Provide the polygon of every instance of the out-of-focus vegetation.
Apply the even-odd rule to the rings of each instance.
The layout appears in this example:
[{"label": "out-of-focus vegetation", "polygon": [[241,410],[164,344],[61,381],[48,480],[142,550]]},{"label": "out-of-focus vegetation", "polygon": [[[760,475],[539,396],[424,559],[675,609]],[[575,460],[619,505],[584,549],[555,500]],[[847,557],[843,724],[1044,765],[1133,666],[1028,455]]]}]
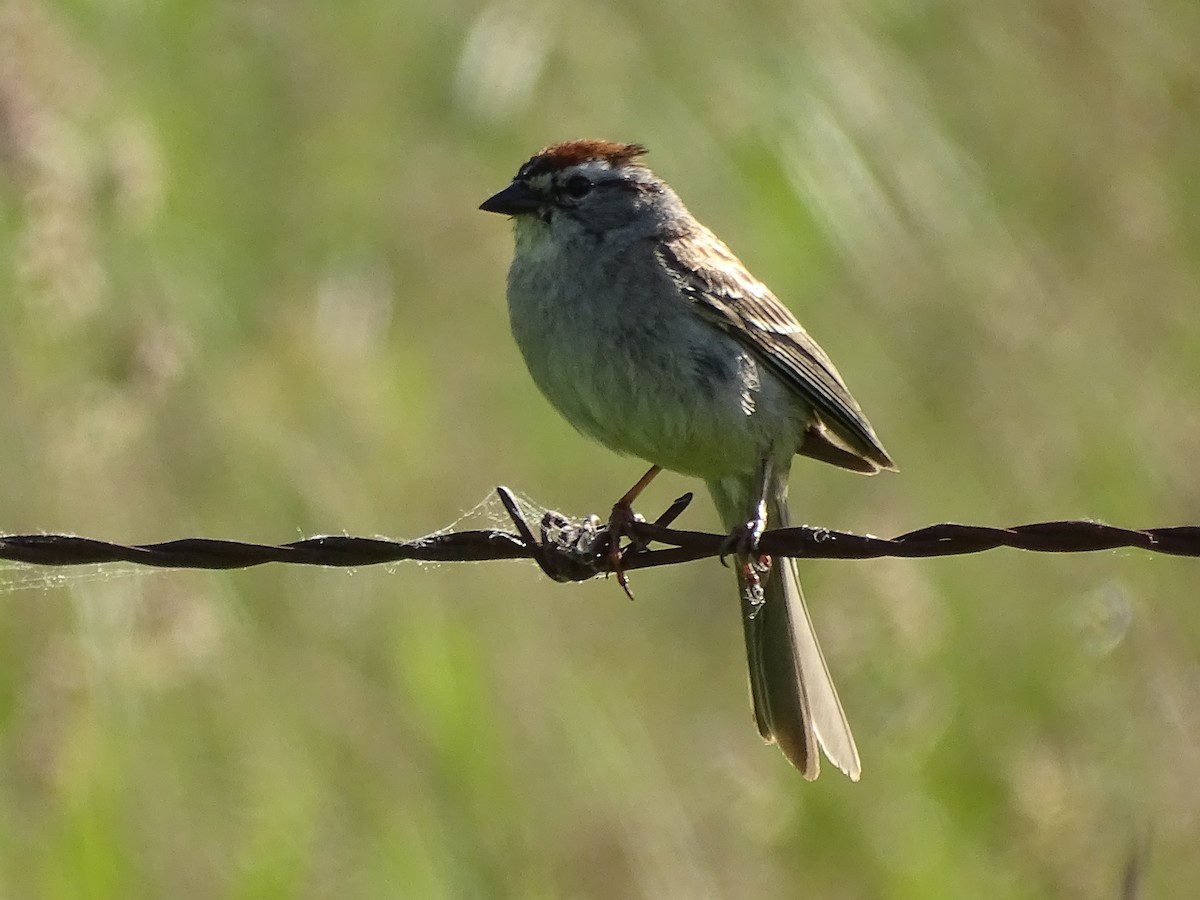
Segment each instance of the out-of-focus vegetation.
[{"label": "out-of-focus vegetation", "polygon": [[[583,135],[637,141],[652,147],[651,163],[796,311],[835,359],[903,471],[869,480],[798,460],[791,491],[797,520],[888,535],[944,519],[994,524],[1083,516],[1136,526],[1200,523],[1200,7],[1191,2],[817,3],[288,2],[100,3],[0,0],[0,530],[67,531],[126,542],[203,535],[279,542],[318,532],[415,536],[452,523],[502,482],[573,514],[604,510],[643,468],[578,438],[535,393],[508,334],[503,296],[509,229],[475,207],[542,144]],[[636,575],[634,605],[611,583],[559,587],[521,564],[218,574],[49,573],[15,565],[0,569],[0,892],[5,897],[1118,897],[1131,858],[1146,896],[1180,896],[1200,882],[1200,563],[1126,552],[1072,557],[999,552],[950,561],[811,562],[802,569],[821,635],[864,757],[858,786],[831,772],[810,786],[758,740],[750,718],[732,576],[711,563]],[[663,476],[643,503],[651,513],[694,483]],[[699,501],[682,524],[711,529],[714,513]],[[491,504],[466,523],[498,522]]]}]

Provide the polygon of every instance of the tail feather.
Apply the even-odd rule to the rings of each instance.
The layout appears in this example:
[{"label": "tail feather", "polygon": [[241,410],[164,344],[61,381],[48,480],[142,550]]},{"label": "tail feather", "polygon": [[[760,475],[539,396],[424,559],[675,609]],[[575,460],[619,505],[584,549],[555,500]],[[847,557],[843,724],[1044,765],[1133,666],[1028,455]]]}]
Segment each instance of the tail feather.
[{"label": "tail feather", "polygon": [[742,598],[742,617],[755,719],[760,735],[768,742],[777,744],[789,761],[810,781],[819,775],[819,759],[815,731],[809,726],[812,719],[806,685],[798,676],[791,612],[784,581],[773,571],[764,586],[764,604],[755,611],[746,600],[746,579],[739,571],[738,580]]},{"label": "tail feather", "polygon": [[[743,573],[738,574],[752,698],[757,726],[764,739],[777,744],[790,762],[810,780],[819,775],[818,745],[828,759],[854,781],[859,779],[861,768],[857,748],[817,640],[798,580],[794,559],[776,559],[763,586],[765,602],[755,611],[747,600]],[[754,501],[737,503],[728,483],[709,485],[728,528],[739,525]],[[786,527],[789,523],[786,501],[786,481],[774,483],[767,499],[768,528]]]}]

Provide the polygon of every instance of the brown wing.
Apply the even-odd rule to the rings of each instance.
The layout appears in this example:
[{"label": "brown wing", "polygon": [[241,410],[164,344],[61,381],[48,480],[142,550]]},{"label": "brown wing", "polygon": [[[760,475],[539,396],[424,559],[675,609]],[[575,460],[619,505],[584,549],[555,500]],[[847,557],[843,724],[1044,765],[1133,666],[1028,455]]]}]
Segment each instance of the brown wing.
[{"label": "brown wing", "polygon": [[808,433],[799,452],[850,469],[869,472],[896,468],[828,356],[805,331],[791,312],[763,284],[752,277],[728,247],[704,227],[686,236],[666,240],[658,255],[684,295],[704,317],[743,344],[760,361],[768,365],[814,408],[820,420]]}]

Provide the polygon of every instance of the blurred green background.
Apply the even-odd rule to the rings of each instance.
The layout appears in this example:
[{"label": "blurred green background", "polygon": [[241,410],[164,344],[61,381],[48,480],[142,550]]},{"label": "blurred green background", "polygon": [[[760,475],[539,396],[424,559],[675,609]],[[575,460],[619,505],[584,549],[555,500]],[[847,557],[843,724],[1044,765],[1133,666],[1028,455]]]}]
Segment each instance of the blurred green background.
[{"label": "blurred green background", "polygon": [[[413,537],[444,527],[503,525],[493,501],[458,521],[501,482],[572,515],[604,511],[644,468],[582,440],[537,396],[508,333],[502,286],[512,243],[505,221],[475,210],[534,150],[559,139],[595,136],[648,144],[651,164],[795,311],[832,355],[903,471],[869,480],[801,459],[791,481],[796,520],[887,535],[943,520],[999,525],[1079,516],[1136,526],[1200,523],[1200,9],[1189,0],[1120,5],[1093,0],[700,4],[262,0],[164,3],[0,0],[0,531],[66,531],[129,543],[197,535],[277,542],[322,532]],[[952,560],[807,563],[802,571],[823,643],[862,751],[864,780],[804,782],[752,727],[732,576],[712,562],[637,574],[632,605],[611,581],[560,587],[518,563],[333,571],[274,568],[226,574],[0,568],[0,895],[13,898],[558,897],[1119,897],[1132,860],[1145,896],[1185,896],[1200,880],[1200,563],[1127,551],[1074,557],[1000,551]],[[667,475],[641,503],[650,514],[696,483]],[[710,530],[716,517],[701,499],[680,524]]]}]

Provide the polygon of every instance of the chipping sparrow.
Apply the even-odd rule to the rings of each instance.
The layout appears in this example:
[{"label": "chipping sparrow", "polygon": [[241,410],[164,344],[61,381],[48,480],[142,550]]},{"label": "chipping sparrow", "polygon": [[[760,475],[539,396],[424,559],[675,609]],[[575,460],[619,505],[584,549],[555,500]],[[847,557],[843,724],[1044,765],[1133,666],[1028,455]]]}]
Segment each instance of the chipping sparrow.
[{"label": "chipping sparrow", "polygon": [[535,383],[575,428],[615,451],[645,459],[654,465],[621,502],[628,504],[661,467],[705,479],[724,524],[739,541],[738,571],[754,713],[762,738],[777,743],[791,763],[811,780],[819,774],[818,748],[854,781],[861,775],[858,752],[815,636],[791,558],[778,562],[758,587],[753,546],[764,525],[787,526],[787,476],[796,452],[864,474],[895,467],[830,360],[791,314],[715,235],[692,216],[672,189],[640,162],[644,147],[585,139],[547,147],[523,165],[510,185],[484,202],[480,209],[514,217],[515,254],[507,280],[511,329]]}]

